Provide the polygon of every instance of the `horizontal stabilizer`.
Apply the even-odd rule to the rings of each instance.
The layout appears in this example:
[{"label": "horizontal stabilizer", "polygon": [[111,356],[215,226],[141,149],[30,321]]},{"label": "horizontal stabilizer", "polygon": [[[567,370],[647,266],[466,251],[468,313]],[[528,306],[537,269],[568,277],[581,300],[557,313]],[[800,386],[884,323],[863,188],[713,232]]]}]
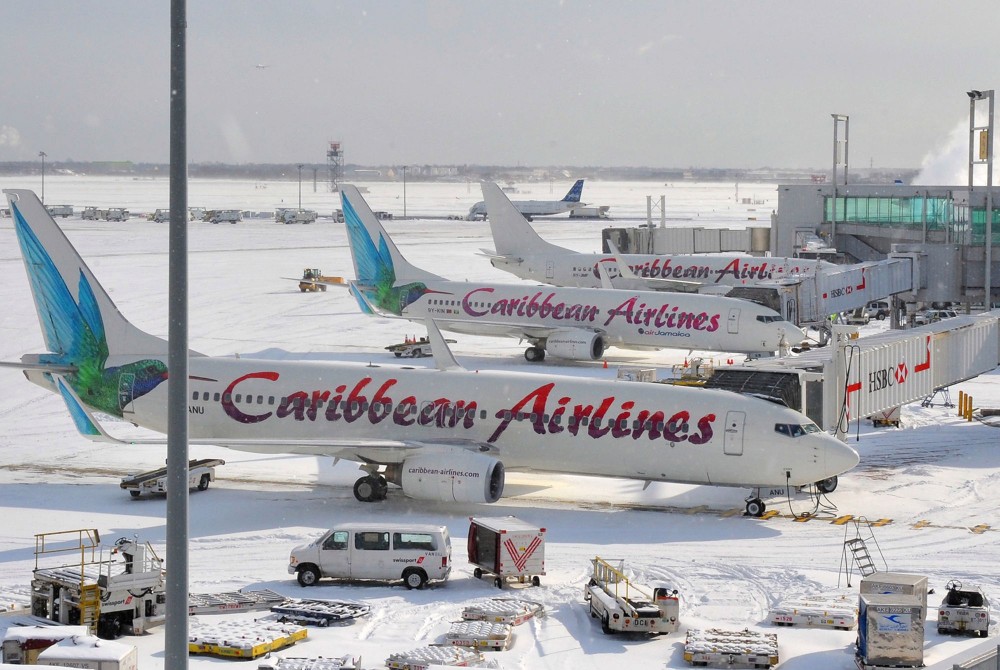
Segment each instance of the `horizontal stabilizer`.
[{"label": "horizontal stabilizer", "polygon": [[102,428],[93,415],[83,404],[73,389],[65,381],[62,377],[57,375],[55,381],[58,390],[65,403],[70,414],[80,434],[95,441],[125,444],[120,440],[112,437]]}]

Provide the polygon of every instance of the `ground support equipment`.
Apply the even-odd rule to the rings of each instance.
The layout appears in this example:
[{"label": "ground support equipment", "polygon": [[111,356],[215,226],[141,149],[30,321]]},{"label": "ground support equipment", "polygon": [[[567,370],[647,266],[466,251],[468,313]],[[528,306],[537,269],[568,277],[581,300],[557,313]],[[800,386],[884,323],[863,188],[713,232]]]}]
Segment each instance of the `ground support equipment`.
[{"label": "ground support equipment", "polygon": [[689,629],[684,648],[684,660],[696,666],[708,666],[767,668],[779,663],[777,635],[772,633],[760,633],[746,629],[739,631],[716,629]]}]

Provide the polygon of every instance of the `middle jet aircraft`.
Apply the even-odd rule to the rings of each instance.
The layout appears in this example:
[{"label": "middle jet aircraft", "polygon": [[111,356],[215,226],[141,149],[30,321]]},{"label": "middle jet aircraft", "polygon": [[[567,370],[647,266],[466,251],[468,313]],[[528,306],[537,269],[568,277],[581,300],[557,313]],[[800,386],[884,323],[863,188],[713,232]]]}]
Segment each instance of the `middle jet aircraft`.
[{"label": "middle jet aircraft", "polygon": [[405,260],[355,186],[346,185],[341,189],[344,217],[357,278],[350,288],[364,311],[423,323],[431,318],[444,330],[466,334],[511,337],[530,342],[524,354],[528,361],[541,361],[547,354],[569,360],[599,360],[608,347],[647,350],[673,348],[768,355],[803,341],[804,333],[771,309],[743,300],[715,296],[575,288],[538,287],[521,284],[492,284],[452,281],[415,267]]},{"label": "middle jet aircraft", "polygon": [[[541,238],[495,183],[482,183],[482,189],[496,251],[486,252],[493,266],[521,278],[557,286],[599,288],[603,286],[601,265],[606,271],[614,287],[635,290],[665,290],[723,294],[733,287],[771,285],[815,276],[817,269],[835,265],[821,260],[783,257],[759,257],[729,254],[615,254],[579,252],[553,244]],[[621,260],[628,267],[620,270]]]}]

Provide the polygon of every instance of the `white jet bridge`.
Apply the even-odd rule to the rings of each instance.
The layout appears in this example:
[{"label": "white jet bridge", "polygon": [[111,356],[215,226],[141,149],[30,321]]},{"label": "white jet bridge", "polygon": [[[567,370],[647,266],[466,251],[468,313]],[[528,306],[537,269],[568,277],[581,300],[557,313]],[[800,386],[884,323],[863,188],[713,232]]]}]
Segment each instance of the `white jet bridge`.
[{"label": "white jet bridge", "polygon": [[706,388],[723,388],[770,399],[801,411],[825,430],[845,440],[852,422],[932,395],[937,390],[975,377],[1000,366],[1000,309],[978,315],[960,316],[917,328],[890,331],[866,338],[851,338],[854,328],[835,326],[835,340],[826,347],[779,359],[763,359],[736,366],[719,368],[706,383]]}]

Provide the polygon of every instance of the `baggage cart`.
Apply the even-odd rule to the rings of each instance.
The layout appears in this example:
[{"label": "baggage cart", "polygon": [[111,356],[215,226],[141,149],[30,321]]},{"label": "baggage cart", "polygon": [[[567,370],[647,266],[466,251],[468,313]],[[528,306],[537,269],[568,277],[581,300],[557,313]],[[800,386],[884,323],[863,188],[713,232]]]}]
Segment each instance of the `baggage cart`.
[{"label": "baggage cart", "polygon": [[208,625],[192,621],[189,633],[189,654],[204,654],[228,658],[255,659],[268,653],[290,646],[307,637],[307,629],[293,624],[261,621],[231,621]]},{"label": "baggage cart", "polygon": [[693,665],[731,667],[768,668],[779,663],[777,635],[773,633],[762,633],[748,630],[690,629],[687,633],[684,650],[684,659]]},{"label": "baggage cart", "polygon": [[258,670],[356,670],[360,669],[361,658],[346,655],[338,658],[308,658],[302,657],[268,658],[258,663]]},{"label": "baggage cart", "polygon": [[189,615],[233,613],[263,610],[268,610],[273,605],[287,601],[286,597],[267,589],[261,590],[243,590],[231,592],[223,592],[211,594],[189,594]]},{"label": "baggage cart", "polygon": [[482,653],[474,649],[447,645],[434,645],[392,654],[385,660],[386,667],[392,670],[424,670],[432,666],[466,667],[472,664],[482,663],[485,659]]},{"label": "baggage cart", "polygon": [[505,650],[510,646],[513,636],[513,628],[510,624],[484,621],[460,621],[452,624],[449,630],[445,635],[445,642],[450,645],[489,650]]},{"label": "baggage cart", "polygon": [[285,599],[282,603],[272,606],[269,611],[278,615],[280,621],[288,621],[304,625],[315,625],[321,627],[325,627],[331,624],[346,621],[369,614],[371,610],[370,605],[344,601],[308,599]]},{"label": "baggage cart", "polygon": [[544,608],[540,603],[524,600],[509,598],[494,598],[485,602],[468,606],[462,611],[462,618],[469,621],[489,621],[517,626],[534,617],[542,614]]},{"label": "baggage cart", "polygon": [[782,602],[770,609],[768,622],[778,626],[793,626],[820,627],[847,630],[854,628],[857,623],[857,612],[856,599],[845,596],[832,596],[794,599]]}]

